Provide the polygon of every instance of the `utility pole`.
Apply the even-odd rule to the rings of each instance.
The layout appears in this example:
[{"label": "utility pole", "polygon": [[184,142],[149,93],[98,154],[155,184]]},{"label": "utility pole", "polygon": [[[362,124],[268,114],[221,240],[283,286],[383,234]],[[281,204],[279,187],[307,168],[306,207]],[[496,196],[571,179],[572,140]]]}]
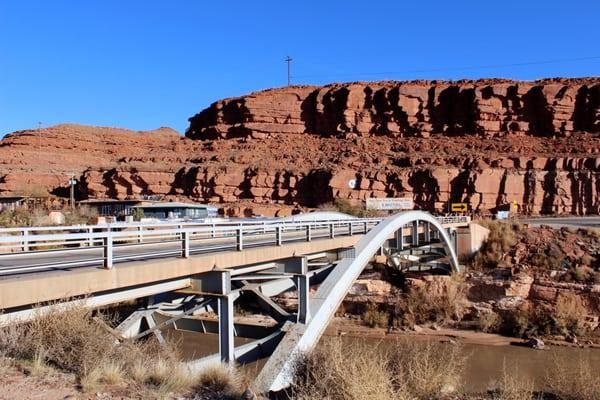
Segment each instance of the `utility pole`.
[{"label": "utility pole", "polygon": [[76,182],[74,173],[71,173],[70,180],[69,179],[70,189],[70,199],[71,209],[74,210],[75,208],[74,191]]},{"label": "utility pole", "polygon": [[291,84],[291,66],[292,58],[288,55],[284,61],[287,63],[287,86],[289,87]]}]

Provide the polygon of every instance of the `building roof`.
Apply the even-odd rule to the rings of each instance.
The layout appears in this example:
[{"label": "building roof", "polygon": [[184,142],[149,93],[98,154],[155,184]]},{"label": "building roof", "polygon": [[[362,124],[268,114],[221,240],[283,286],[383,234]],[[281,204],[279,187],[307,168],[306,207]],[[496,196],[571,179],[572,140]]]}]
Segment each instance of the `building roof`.
[{"label": "building roof", "polygon": [[206,204],[183,203],[181,202],[155,202],[157,203],[146,204],[142,204],[131,207],[134,208],[155,209],[162,208],[184,208],[203,209],[214,208],[216,207]]}]

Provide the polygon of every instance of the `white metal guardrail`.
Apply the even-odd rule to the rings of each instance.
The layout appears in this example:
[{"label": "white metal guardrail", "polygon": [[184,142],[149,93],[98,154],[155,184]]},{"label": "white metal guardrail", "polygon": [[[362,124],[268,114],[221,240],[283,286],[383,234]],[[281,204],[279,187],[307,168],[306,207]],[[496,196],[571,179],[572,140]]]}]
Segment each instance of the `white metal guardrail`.
[{"label": "white metal guardrail", "polygon": [[[112,268],[116,262],[172,256],[188,257],[193,254],[230,250],[240,251],[250,247],[280,245],[284,243],[358,234],[365,234],[382,220],[381,218],[356,218],[350,219],[311,221],[287,221],[275,220],[253,221],[225,221],[205,223],[191,222],[163,223],[122,223],[98,225],[55,226],[10,228],[0,229],[0,274],[28,272],[44,269],[74,266],[101,265],[105,268]],[[469,223],[469,216],[438,217],[441,224]]]}]

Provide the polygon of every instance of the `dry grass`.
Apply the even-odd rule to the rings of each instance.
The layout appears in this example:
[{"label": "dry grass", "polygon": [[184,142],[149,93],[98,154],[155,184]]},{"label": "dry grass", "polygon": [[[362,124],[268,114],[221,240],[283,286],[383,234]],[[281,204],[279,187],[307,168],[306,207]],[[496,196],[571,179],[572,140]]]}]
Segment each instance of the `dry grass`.
[{"label": "dry grass", "polygon": [[406,342],[400,342],[387,349],[381,345],[375,346],[357,342],[347,346],[338,338],[323,343],[300,363],[297,370],[296,380],[291,390],[292,398],[304,400],[322,399],[341,400],[435,399],[443,396],[444,392],[459,385],[462,377],[464,358],[459,355],[460,347],[438,344],[410,344]]},{"label": "dry grass", "polygon": [[585,358],[581,355],[575,368],[567,362],[559,357],[555,358],[554,362],[549,366],[546,376],[546,384],[549,390],[548,391],[561,400],[596,400],[600,399],[600,379],[598,379],[598,372],[589,358]]},{"label": "dry grass", "polygon": [[202,387],[209,388],[214,391],[227,394],[234,396],[241,394],[248,385],[249,383],[243,378],[245,378],[240,371],[231,366],[223,365],[225,364],[218,364],[210,365],[201,370],[197,379],[197,383]]},{"label": "dry grass", "polygon": [[192,373],[187,366],[179,361],[178,353],[172,345],[161,345],[152,340],[144,342],[118,341],[106,331],[107,319],[101,315],[93,315],[92,312],[80,306],[72,306],[37,316],[29,322],[0,329],[0,360],[5,360],[4,355],[27,362],[32,375],[45,375],[56,369],[72,373],[76,376],[83,391],[95,391],[103,385],[121,384],[134,386],[151,397],[166,398],[170,393],[194,395],[195,391],[217,393],[223,398],[239,396],[243,390],[240,381],[236,376],[237,371],[223,367],[214,366],[200,373]]},{"label": "dry grass", "polygon": [[530,400],[534,399],[534,381],[519,374],[518,369],[512,368],[510,369],[511,373],[507,371],[506,365],[503,366],[503,375],[495,394],[494,399],[499,400]]}]

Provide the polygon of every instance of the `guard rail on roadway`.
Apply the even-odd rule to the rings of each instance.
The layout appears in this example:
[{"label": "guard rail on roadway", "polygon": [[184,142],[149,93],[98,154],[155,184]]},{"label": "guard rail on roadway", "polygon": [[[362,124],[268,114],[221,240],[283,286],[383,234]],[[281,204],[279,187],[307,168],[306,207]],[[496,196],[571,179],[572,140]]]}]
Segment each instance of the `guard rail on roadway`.
[{"label": "guard rail on roadway", "polygon": [[[0,229],[0,275],[38,271],[43,269],[79,266],[92,266],[101,263],[104,268],[111,269],[115,263],[144,258],[155,258],[173,256],[188,257],[192,254],[231,250],[241,251],[249,247],[272,246],[294,241],[310,241],[315,239],[366,233],[380,222],[383,218],[349,218],[345,219],[310,221],[284,221],[275,219],[258,221],[180,222],[172,223],[121,223],[97,225],[51,226],[11,228]],[[465,224],[471,220],[466,216],[444,216],[436,218],[442,224]],[[73,255],[99,253],[88,257]],[[17,260],[35,260],[33,264]]]}]

